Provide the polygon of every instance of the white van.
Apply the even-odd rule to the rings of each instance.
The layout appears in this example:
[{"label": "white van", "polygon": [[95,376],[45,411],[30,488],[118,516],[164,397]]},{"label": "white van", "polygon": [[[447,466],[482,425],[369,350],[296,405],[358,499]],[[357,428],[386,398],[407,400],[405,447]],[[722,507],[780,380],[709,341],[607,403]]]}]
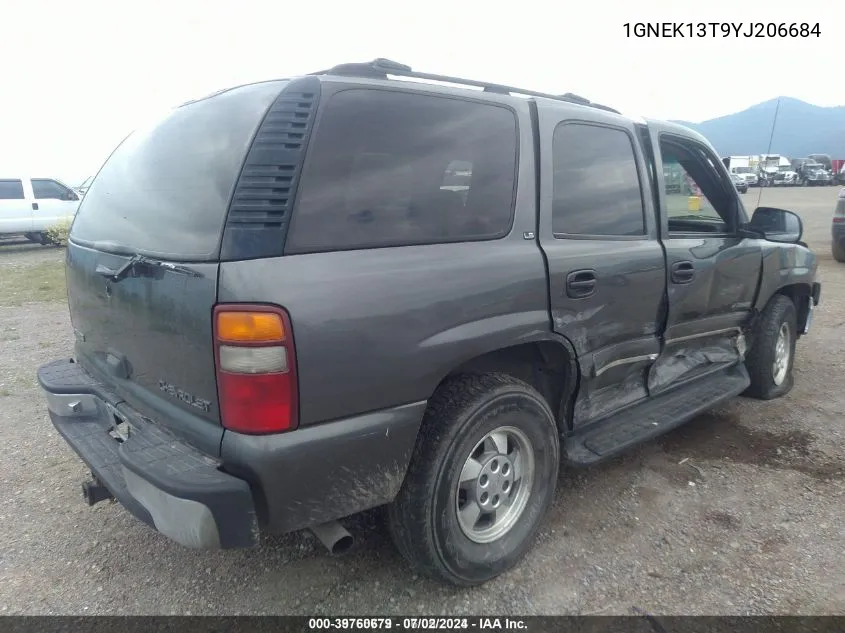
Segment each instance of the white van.
[{"label": "white van", "polygon": [[14,178],[0,178],[0,235],[22,234],[32,241],[46,244],[46,230],[64,220],[72,220],[79,204],[80,196],[66,185],[55,179],[43,178]]}]

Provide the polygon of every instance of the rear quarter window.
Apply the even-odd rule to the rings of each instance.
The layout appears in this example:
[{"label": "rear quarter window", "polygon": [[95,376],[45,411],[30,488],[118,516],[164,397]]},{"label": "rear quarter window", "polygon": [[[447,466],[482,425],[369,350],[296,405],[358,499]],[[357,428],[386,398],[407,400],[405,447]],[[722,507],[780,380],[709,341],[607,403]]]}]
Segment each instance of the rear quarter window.
[{"label": "rear quarter window", "polygon": [[389,91],[350,89],[335,94],[327,103],[312,140],[285,249],[290,254],[323,251],[492,239],[508,234],[512,222],[517,158],[517,127],[515,115],[509,108],[451,98]]},{"label": "rear quarter window", "polygon": [[21,180],[5,179],[0,179],[0,200],[24,200],[24,192],[22,182]]}]

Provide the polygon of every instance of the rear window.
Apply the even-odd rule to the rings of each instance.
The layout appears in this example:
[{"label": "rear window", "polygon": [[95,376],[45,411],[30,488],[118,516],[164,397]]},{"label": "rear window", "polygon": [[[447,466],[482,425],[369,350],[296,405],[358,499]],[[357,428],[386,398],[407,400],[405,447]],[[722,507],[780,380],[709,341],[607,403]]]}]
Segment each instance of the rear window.
[{"label": "rear window", "polygon": [[354,88],[338,93],[328,101],[312,140],[285,249],[289,253],[491,239],[506,235],[511,227],[517,160],[517,127],[514,112],[504,107],[442,97]]},{"label": "rear window", "polygon": [[78,243],[95,245],[100,248],[121,247],[152,256],[182,260],[200,260],[213,258],[216,254],[231,194],[254,133],[270,104],[284,86],[286,82],[266,82],[232,89],[178,108],[156,124],[134,131],[109,157],[83,199],[72,229],[71,238]]},{"label": "rear window", "polygon": [[645,235],[644,209],[638,170],[631,137],[624,130],[583,124],[562,124],[555,129],[553,140],[554,177],[553,182],[553,230],[556,235],[636,236]]}]

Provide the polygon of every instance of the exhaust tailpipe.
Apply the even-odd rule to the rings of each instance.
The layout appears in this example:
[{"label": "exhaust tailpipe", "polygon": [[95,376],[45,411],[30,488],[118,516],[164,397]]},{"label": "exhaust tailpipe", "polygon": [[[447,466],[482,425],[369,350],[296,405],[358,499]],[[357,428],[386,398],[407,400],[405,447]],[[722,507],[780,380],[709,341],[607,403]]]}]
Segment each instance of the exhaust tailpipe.
[{"label": "exhaust tailpipe", "polygon": [[83,498],[88,505],[92,506],[101,501],[112,499],[112,495],[106,487],[96,480],[83,482],[82,487]]},{"label": "exhaust tailpipe", "polygon": [[312,527],[310,530],[317,538],[329,551],[333,555],[342,555],[349,551],[354,543],[354,538],[339,522],[334,521]]}]

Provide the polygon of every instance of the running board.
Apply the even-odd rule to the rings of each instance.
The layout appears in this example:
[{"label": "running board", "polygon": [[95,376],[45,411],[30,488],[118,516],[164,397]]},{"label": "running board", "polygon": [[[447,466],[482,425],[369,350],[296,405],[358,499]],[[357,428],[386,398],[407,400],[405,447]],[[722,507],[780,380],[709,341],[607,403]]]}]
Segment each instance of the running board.
[{"label": "running board", "polygon": [[689,384],[659,395],[596,423],[564,440],[564,458],[574,465],[586,466],[609,458],[676,428],[709,409],[744,392],[750,384],[750,378],[744,364],[740,363]]}]

